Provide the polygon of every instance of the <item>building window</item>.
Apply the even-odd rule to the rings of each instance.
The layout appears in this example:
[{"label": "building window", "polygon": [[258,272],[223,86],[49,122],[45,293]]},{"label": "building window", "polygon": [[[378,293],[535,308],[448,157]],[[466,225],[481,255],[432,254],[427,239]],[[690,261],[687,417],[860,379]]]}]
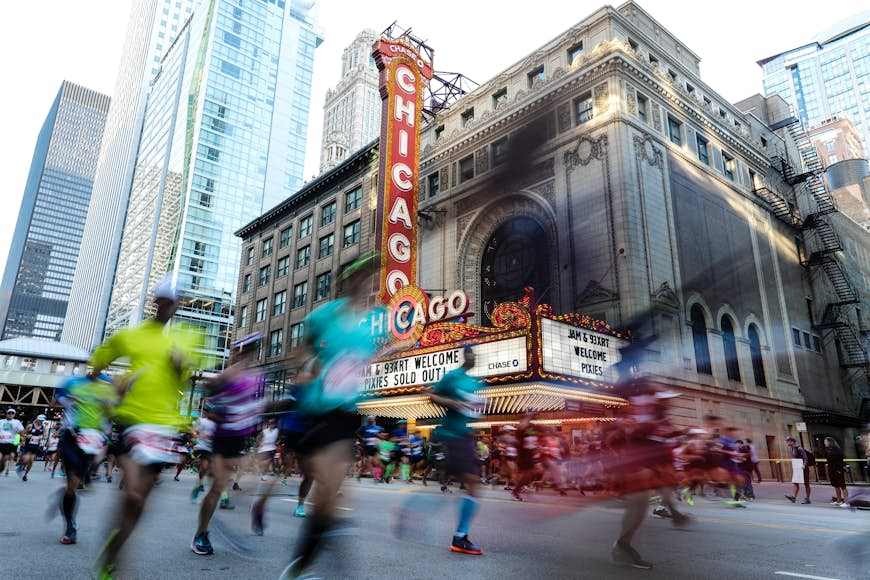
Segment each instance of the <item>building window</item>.
[{"label": "building window", "polygon": [[804,347],[808,349],[811,349],[810,337],[809,333],[805,332],[802,333],[803,337]]},{"label": "building window", "polygon": [[241,329],[247,326],[248,308],[247,304],[246,306],[241,306],[239,313],[239,322],[238,324]]},{"label": "building window", "polygon": [[639,119],[645,123],[647,123],[648,117],[647,111],[648,109],[648,101],[647,97],[639,93],[637,95],[637,99],[638,115]]},{"label": "building window", "polygon": [[671,78],[673,82],[676,82],[677,78],[677,73],[671,69],[669,67],[668,69],[668,74],[670,78]]},{"label": "building window", "polygon": [[650,64],[655,64],[659,63],[659,59],[652,54],[653,53],[649,53],[648,56],[648,60]]},{"label": "building window", "polygon": [[685,85],[686,90],[689,95],[694,95],[695,90],[694,86],[687,82]]},{"label": "building window", "polygon": [[351,191],[346,194],[345,203],[345,213],[348,213],[357,209],[360,207],[362,194],[362,187],[358,187]]},{"label": "building window", "polygon": [[474,108],[472,107],[461,113],[461,127],[465,128],[467,124],[474,119]]},{"label": "building window", "polygon": [[334,234],[329,234],[329,235],[322,237],[319,242],[319,246],[318,259],[322,259],[329,256],[333,254],[334,240]]},{"label": "building window", "polygon": [[334,222],[336,211],[336,203],[333,201],[322,208],[321,213],[320,225],[321,227],[325,226]]},{"label": "building window", "polygon": [[760,137],[760,140],[762,147],[766,148],[768,144],[767,140],[764,136]]},{"label": "building window", "polygon": [[460,183],[470,180],[474,177],[474,167],[473,156],[469,156],[464,158],[459,161],[459,179]]},{"label": "building window", "polygon": [[542,65],[537,67],[531,71],[527,75],[527,84],[528,88],[532,88],[536,80],[544,78],[544,66]]},{"label": "building window", "polygon": [[721,118],[725,119],[727,114],[725,110],[721,108],[719,108],[719,114]]},{"label": "building window", "polygon": [[50,372],[53,374],[61,374],[64,372],[66,364],[64,361],[51,360]]},{"label": "building window", "polygon": [[310,235],[312,230],[313,220],[313,216],[309,215],[302,219],[299,223],[299,240]]},{"label": "building window", "polygon": [[310,246],[306,246],[297,250],[296,261],[296,269],[302,268],[306,266],[310,263]]},{"label": "building window", "polygon": [[315,301],[317,301],[329,298],[330,294],[331,280],[331,272],[327,272],[316,277],[316,294]]},{"label": "building window", "polygon": [[827,151],[834,151],[835,147],[835,145],[834,141],[829,141],[825,143],[825,144]]},{"label": "building window", "polygon": [[20,369],[23,371],[34,371],[36,367],[36,360],[31,357],[23,357],[21,360]]},{"label": "building window", "polygon": [[269,283],[270,275],[270,264],[260,268],[259,275],[259,286],[263,286]]},{"label": "building window", "polygon": [[275,293],[273,299],[273,304],[272,315],[275,316],[279,315],[284,314],[285,310],[286,296],[286,291],[282,289],[282,291]]},{"label": "building window", "polygon": [[299,323],[291,325],[290,330],[290,347],[294,348],[301,344],[303,337],[303,330],[304,328],[303,323]]},{"label": "building window", "polygon": [[712,369],[711,365],[706,323],[703,311],[699,305],[695,304],[690,311],[696,367],[698,373],[703,374],[712,375]]},{"label": "building window", "polygon": [[801,334],[800,330],[796,328],[792,328],[793,337],[793,341],[795,346],[800,347],[801,345]]},{"label": "building window", "polygon": [[491,147],[492,155],[492,163],[493,167],[500,165],[505,162],[508,148],[508,137],[504,137],[492,143]]},{"label": "building window", "polygon": [[267,299],[264,298],[257,301],[256,304],[255,318],[255,322],[262,322],[265,318],[266,311],[267,305]]},{"label": "building window", "polygon": [[253,264],[254,260],[254,250],[253,246],[247,249],[246,254],[246,265],[250,266],[251,265]]},{"label": "building window", "polygon": [[508,99],[507,88],[505,87],[498,91],[492,95],[493,109],[496,109],[503,104],[507,103]]},{"label": "building window", "polygon": [[838,162],[838,156],[835,154],[833,154],[828,156],[828,162],[829,164],[833,164]]},{"label": "building window", "polygon": [[278,329],[270,332],[270,345],[269,356],[273,357],[281,354],[283,345],[283,329]]},{"label": "building window", "polygon": [[438,126],[437,126],[434,131],[436,142],[441,137],[443,133],[445,128],[443,124]]},{"label": "building window", "polygon": [[721,327],[725,357],[727,376],[731,381],[741,381],[735,335],[731,318],[727,316],[723,316],[721,320]]},{"label": "building window", "polygon": [[735,177],[736,166],[736,162],[734,158],[724,152],[723,153],[723,171],[726,177],[733,181]]},{"label": "building window", "polygon": [[593,106],[591,93],[587,92],[574,100],[575,120],[575,126],[588,122],[593,118]]},{"label": "building window", "polygon": [[709,107],[713,106],[712,105],[712,102],[710,98],[706,96],[705,95],[702,99],[704,104]]},{"label": "building window", "polygon": [[277,261],[276,277],[278,278],[286,276],[289,270],[289,256],[285,256],[281,258]]},{"label": "building window", "polygon": [[271,255],[273,248],[273,238],[269,238],[263,241],[262,246],[261,257],[265,258],[266,257]]},{"label": "building window", "polygon": [[305,306],[306,301],[307,297],[307,281],[303,281],[303,282],[294,286],[294,290],[293,303],[292,308],[299,308]]},{"label": "building window", "polygon": [[343,247],[346,248],[359,242],[360,236],[360,221],[357,220],[345,226],[344,230]]},{"label": "building window", "polygon": [[682,123],[669,115],[667,116],[668,122],[668,128],[669,138],[671,142],[679,146],[682,146]]},{"label": "building window", "polygon": [[577,43],[572,46],[567,50],[568,62],[569,65],[573,64],[576,58],[584,54],[584,50],[582,41]]},{"label": "building window", "polygon": [[756,386],[764,388],[767,387],[765,374],[760,339],[756,325],[750,325],[748,331],[748,336],[750,344],[750,348],[753,370]]},{"label": "building window", "polygon": [[289,227],[281,231],[280,236],[280,248],[284,248],[289,246],[292,236],[292,227]]},{"label": "building window", "polygon": [[429,197],[433,197],[437,195],[440,191],[440,175],[437,171],[427,176],[428,189],[428,193]]},{"label": "building window", "polygon": [[251,275],[249,274],[245,274],[243,278],[243,292],[247,292],[250,291],[251,283]]},{"label": "building window", "polygon": [[813,339],[814,349],[817,353],[821,353],[821,344],[820,337],[816,335],[813,335]]},{"label": "building window", "polygon": [[708,140],[699,134],[696,135],[697,153],[698,158],[703,164],[709,165],[709,155]]}]

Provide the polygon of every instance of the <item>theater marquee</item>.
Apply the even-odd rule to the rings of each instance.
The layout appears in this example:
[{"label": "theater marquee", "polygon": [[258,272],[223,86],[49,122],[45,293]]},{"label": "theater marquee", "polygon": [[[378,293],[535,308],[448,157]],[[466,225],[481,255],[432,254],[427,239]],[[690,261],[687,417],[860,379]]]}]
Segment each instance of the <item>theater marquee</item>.
[{"label": "theater marquee", "polygon": [[400,288],[416,283],[417,201],[420,142],[420,126],[424,87],[432,77],[432,63],[424,60],[412,43],[403,37],[398,39],[382,38],[376,41],[373,47],[373,57],[380,72],[380,91],[383,102],[379,169],[376,244],[382,256],[382,268],[378,298],[385,305]]}]

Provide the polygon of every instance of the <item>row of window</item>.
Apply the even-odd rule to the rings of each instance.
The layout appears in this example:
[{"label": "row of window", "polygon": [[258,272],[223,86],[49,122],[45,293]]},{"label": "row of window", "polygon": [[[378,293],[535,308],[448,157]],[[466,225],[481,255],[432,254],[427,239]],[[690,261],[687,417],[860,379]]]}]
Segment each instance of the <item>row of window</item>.
[{"label": "row of window", "polygon": [[[331,297],[332,275],[330,271],[316,277],[316,291],[314,301],[317,302]],[[291,309],[301,308],[306,305],[308,297],[308,282],[304,281],[293,286]],[[287,293],[285,289],[273,294],[271,316],[278,316],[286,313]],[[255,301],[254,322],[264,322],[268,307],[268,297]],[[245,327],[248,322],[248,304],[240,307],[239,320],[239,327]]]},{"label": "row of window", "polygon": [[810,333],[801,330],[797,328],[792,328],[794,345],[799,348],[803,347],[805,349],[814,351],[821,354],[821,338],[817,335],[810,335]]},{"label": "row of window", "polygon": [[[360,242],[360,221],[357,220],[345,226],[343,234],[343,249]],[[331,233],[320,238],[318,252],[318,259],[323,259],[332,255],[334,250],[335,233]],[[295,269],[300,269],[310,264],[311,250],[310,244],[298,249],[296,253]],[[290,256],[284,256],[277,261],[275,274],[276,279],[288,275]],[[270,282],[272,265],[268,264],[260,268],[258,278],[258,286],[265,286]],[[251,274],[245,274],[243,278],[243,293],[251,290]],[[254,249],[249,248],[249,253]]]},{"label": "row of window", "polygon": [[[362,199],[362,187],[357,187],[345,195],[345,214],[351,213],[360,207]],[[336,200],[321,207],[320,216],[320,228],[334,223],[337,211]],[[301,218],[298,224],[298,240],[310,236],[313,230],[313,213]],[[279,248],[283,249],[289,246],[291,242],[293,225],[281,230],[279,237]],[[270,237],[262,240],[261,257],[265,258],[272,254],[274,245],[274,238]],[[353,238],[355,229],[357,242],[359,237],[359,220],[347,225],[344,230],[346,242],[349,238]],[[254,261],[254,247],[250,246],[246,252],[246,265],[251,266]],[[355,242],[345,243],[346,247]]]},{"label": "row of window", "polygon": [[[284,340],[284,330],[280,328],[270,332],[269,336],[268,357],[274,357],[283,354]],[[295,348],[302,342],[303,334],[303,324],[299,323],[290,326],[289,348]]]},{"label": "row of window", "polygon": [[[708,338],[706,320],[702,308],[696,303],[690,310],[690,317],[696,366],[696,371],[700,374],[713,375]],[[736,339],[732,319],[727,315],[723,315],[720,321],[720,326],[722,333],[727,376],[730,381],[742,382],[736,344]],[[749,341],[751,361],[755,386],[762,388],[767,388],[766,377],[759,332],[755,324],[750,324],[747,333]]]},{"label": "row of window", "polygon": [[[671,142],[680,147],[682,147],[685,141],[684,136],[685,135],[683,123],[670,114],[667,115],[668,127],[668,137]],[[709,140],[699,132],[695,131],[695,145],[697,157],[700,162],[708,166],[712,167],[711,158],[711,150]],[[736,177],[737,165],[735,157],[722,150],[722,162],[721,171],[729,180],[734,181]],[[643,98],[645,108],[647,99],[638,92],[638,103]]]}]

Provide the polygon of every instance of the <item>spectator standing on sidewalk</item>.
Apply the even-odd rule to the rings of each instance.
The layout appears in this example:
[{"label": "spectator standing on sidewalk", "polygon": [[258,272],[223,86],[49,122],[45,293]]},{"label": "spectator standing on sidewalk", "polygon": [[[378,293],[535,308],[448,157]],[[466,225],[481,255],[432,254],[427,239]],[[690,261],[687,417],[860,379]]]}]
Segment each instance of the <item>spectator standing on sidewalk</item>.
[{"label": "spectator standing on sidewalk", "polygon": [[756,478],[757,483],[762,483],[762,478],[759,467],[760,461],[755,446],[750,438],[746,438],[745,441],[746,445],[749,447],[749,460],[751,464],[752,468],[750,475],[754,475],[757,479]]},{"label": "spectator standing on sidewalk", "polygon": [[824,440],[827,463],[828,476],[830,484],[835,489],[835,498],[832,499],[832,505],[839,505],[848,498],[848,494],[845,481],[844,460],[844,455],[841,448],[835,439],[827,436]]},{"label": "spectator standing on sidewalk", "polygon": [[791,481],[793,485],[793,491],[791,495],[784,496],[794,504],[798,495],[802,483],[805,488],[805,497],[801,504],[811,504],[810,497],[811,489],[809,479],[809,461],[807,452],[803,447],[798,444],[796,439],[792,436],[786,437],[786,443],[790,450],[790,454],[793,474]]}]

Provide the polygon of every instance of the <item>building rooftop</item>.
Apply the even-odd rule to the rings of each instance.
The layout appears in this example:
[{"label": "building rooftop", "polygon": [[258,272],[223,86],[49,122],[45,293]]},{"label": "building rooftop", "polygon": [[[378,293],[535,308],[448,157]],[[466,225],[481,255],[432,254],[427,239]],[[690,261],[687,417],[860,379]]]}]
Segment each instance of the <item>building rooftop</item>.
[{"label": "building rooftop", "polygon": [[14,338],[0,341],[0,354],[27,356],[38,358],[48,358],[69,361],[77,361],[86,362],[91,359],[89,352],[70,344],[55,341],[51,341],[28,338]]},{"label": "building rooftop", "polygon": [[839,21],[832,25],[821,31],[813,38],[808,42],[757,61],[758,66],[762,66],[768,62],[777,58],[782,55],[814,45],[821,47],[862,29],[866,27],[870,26],[870,10],[866,10]]}]

